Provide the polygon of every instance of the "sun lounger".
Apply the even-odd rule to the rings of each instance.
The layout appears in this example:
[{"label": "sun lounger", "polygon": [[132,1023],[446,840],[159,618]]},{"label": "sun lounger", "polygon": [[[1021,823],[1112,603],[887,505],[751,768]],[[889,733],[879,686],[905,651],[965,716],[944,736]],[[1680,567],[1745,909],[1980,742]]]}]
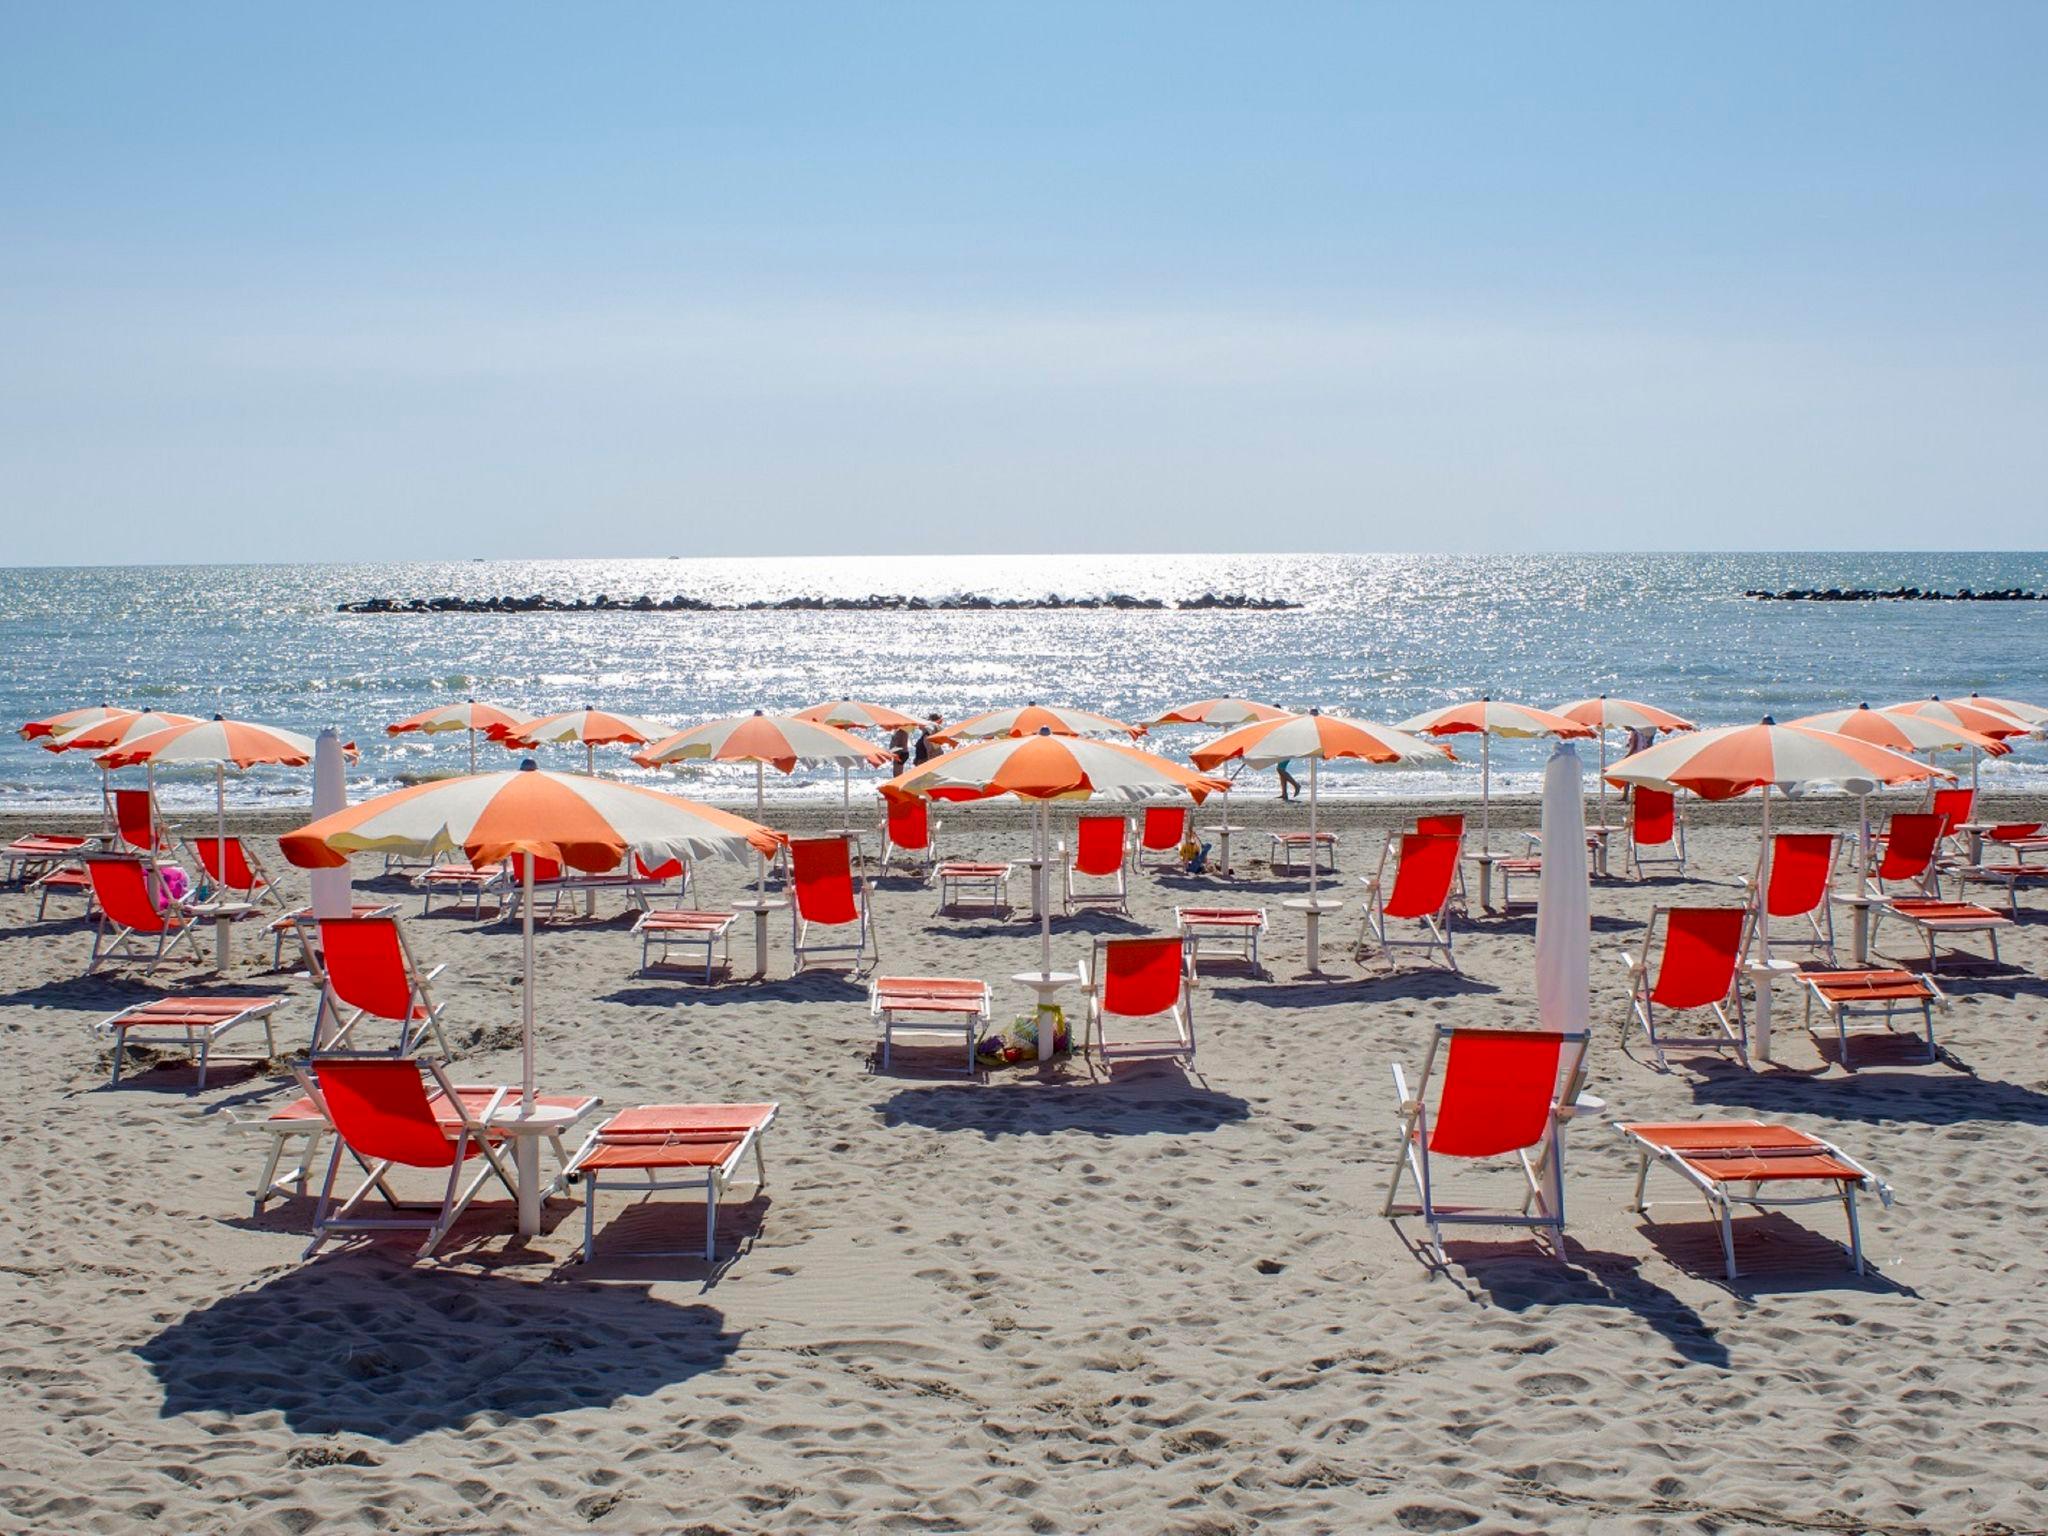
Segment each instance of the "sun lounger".
[{"label": "sun lounger", "polygon": [[990,1019],[991,997],[989,986],[978,979],[933,977],[877,977],[870,985],[870,1011],[881,1032],[881,1068],[890,1070],[893,1039],[897,1033],[960,1037],[964,1043],[965,1070],[971,1077],[976,1070],[975,1057],[979,1037]]},{"label": "sun lounger", "polygon": [[412,885],[423,894],[421,916],[431,915],[433,900],[438,896],[469,900],[473,904],[474,914],[480,920],[486,896],[495,898],[501,909],[507,904],[508,866],[503,863],[480,867],[463,860],[430,865],[412,878]]},{"label": "sun lounger", "polygon": [[937,843],[942,823],[931,817],[929,802],[920,796],[885,796],[885,818],[882,829],[883,851],[879,867],[885,872],[895,860],[933,864],[938,860]]},{"label": "sun lounger", "polygon": [[441,1028],[442,1005],[433,998],[432,984],[447,968],[443,964],[426,971],[418,965],[395,915],[318,919],[318,945],[306,947],[321,987],[309,1056],[354,1049],[349,1040],[361,1023],[374,1019],[398,1025],[392,1055],[409,1055],[431,1034],[443,1058],[453,1056]]},{"label": "sun lounger", "polygon": [[26,887],[52,871],[75,864],[84,853],[97,845],[100,839],[94,837],[51,834],[35,834],[19,838],[0,851],[0,882],[21,884]]},{"label": "sun lounger", "polygon": [[585,1182],[585,1238],[580,1258],[587,1263],[593,1255],[598,1196],[605,1190],[649,1193],[677,1189],[702,1189],[706,1198],[704,1259],[714,1259],[718,1205],[750,1151],[756,1167],[755,1195],[767,1185],[762,1140],[780,1110],[776,1103],[657,1105],[621,1111],[592,1133],[565,1170],[565,1180]]},{"label": "sun lounger", "polygon": [[1761,942],[1767,924],[1791,923],[1790,933],[1776,926],[1768,926],[1768,945],[1773,952],[1807,948],[1824,964],[1831,966],[1836,962],[1831,890],[1838,838],[1830,833],[1781,833],[1773,835],[1766,899],[1761,914],[1754,910],[1756,879],[1754,873],[1744,879],[1754,906],[1749,940],[1752,950]]},{"label": "sun lounger", "polygon": [[1672,866],[1682,878],[1686,868],[1685,820],[1677,811],[1675,794],[1637,785],[1631,793],[1628,824],[1627,863],[1639,880],[1652,865]]},{"label": "sun lounger", "polygon": [[91,917],[95,906],[89,874],[81,865],[64,865],[49,869],[34,879],[29,888],[37,897],[35,921],[40,922],[45,918],[49,899],[53,896],[80,896],[86,903],[83,915]]},{"label": "sun lounger", "polygon": [[1186,806],[1153,806],[1145,809],[1142,819],[1136,861],[1139,866],[1155,865],[1172,868],[1179,867],[1181,846],[1188,840],[1189,812]]},{"label": "sun lounger", "polygon": [[[1462,838],[1451,834],[1401,833],[1387,836],[1375,874],[1360,879],[1367,891],[1355,951],[1363,953],[1369,940],[1392,959],[1395,949],[1412,947],[1441,954],[1445,966],[1456,972],[1451,912],[1462,851]],[[1394,937],[1388,924],[1396,920],[1415,923],[1415,937]],[[1388,878],[1388,859],[1397,859],[1392,877]]]},{"label": "sun lounger", "polygon": [[213,1044],[243,1023],[262,1022],[266,1045],[263,1061],[277,1055],[271,1013],[286,1000],[280,996],[192,996],[159,998],[130,1006],[102,1021],[96,1028],[114,1037],[111,1086],[120,1085],[127,1048],[137,1036],[153,1045],[182,1045],[193,1053],[198,1071],[194,1093],[204,1089]]},{"label": "sun lounger", "polygon": [[1750,1120],[1680,1124],[1616,1123],[1616,1129],[1634,1145],[1640,1155],[1633,1211],[1646,1214],[1652,1207],[1644,1195],[1651,1161],[1661,1161],[1695,1188],[1718,1223],[1728,1279],[1737,1279],[1731,1208],[1738,1203],[1758,1210],[1837,1202],[1842,1203],[1850,1232],[1847,1249],[1856,1274],[1865,1272],[1856,1200],[1859,1192],[1875,1193],[1889,1206],[1893,1192],[1873,1173],[1829,1142],[1789,1127]]},{"label": "sun lounger", "polygon": [[[1193,1018],[1190,963],[1182,940],[1177,936],[1096,940],[1091,957],[1080,962],[1080,978],[1086,993],[1086,1021],[1082,1050],[1092,1041],[1097,1055],[1104,1060],[1169,1057],[1193,1063],[1196,1047]],[[1126,1038],[1111,1038],[1111,1025],[1144,1024],[1156,1027],[1163,1022],[1172,1034],[1155,1033]]]},{"label": "sun lounger", "polygon": [[1972,884],[2001,887],[2005,894],[2008,913],[2016,921],[2019,915],[2018,893],[2022,885],[2048,881],[2048,863],[2031,864],[2017,860],[2008,862],[1957,865],[1951,871],[1956,878],[1958,901],[1966,898],[1966,887]]},{"label": "sun lounger", "polygon": [[1321,870],[1335,873],[1339,834],[1319,829],[1313,836],[1305,831],[1275,832],[1269,834],[1269,867],[1274,874],[1307,873],[1309,869],[1310,850],[1313,842],[1314,856],[1322,861]]},{"label": "sun lounger", "polygon": [[[287,941],[295,940],[303,945],[317,940],[317,923],[311,905],[282,913],[265,925],[264,933],[273,939],[273,970],[282,970],[282,950]],[[396,917],[398,909],[395,903],[356,903],[351,906],[349,915],[356,918],[377,917]],[[308,957],[308,969],[318,974],[317,957]]]},{"label": "sun lounger", "polygon": [[[1666,1049],[1729,1050],[1748,1065],[1746,1021],[1738,984],[1738,965],[1747,946],[1748,907],[1657,907],[1653,909],[1639,950],[1623,950],[1619,956],[1629,973],[1631,1010],[1656,1054],[1658,1067],[1667,1068]],[[1675,1034],[1665,1019],[1672,1014],[1706,1012],[1715,1023],[1705,1033]],[[1653,971],[1651,951],[1662,919],[1661,948]]]},{"label": "sun lounger", "polygon": [[1242,961],[1254,973],[1264,974],[1259,949],[1268,923],[1264,907],[1176,907],[1175,914],[1177,928],[1186,949],[1190,979],[1198,977],[1201,959]]},{"label": "sun lounger", "polygon": [[[136,854],[91,855],[84,860],[93,898],[99,909],[87,974],[92,974],[105,962],[116,958],[147,959],[146,975],[182,945],[193,945],[198,922],[175,903],[161,899],[155,869]],[[153,939],[154,949],[146,953],[144,947]]]},{"label": "sun lounger", "polygon": [[1539,852],[1523,856],[1497,858],[1493,864],[1501,885],[1501,911],[1505,912],[1513,906],[1512,883],[1515,879],[1540,880],[1543,861]]},{"label": "sun lounger", "polygon": [[[1129,849],[1129,824],[1122,816],[1082,816],[1076,820],[1073,856],[1068,859],[1064,840],[1058,849],[1064,869],[1063,911],[1070,914],[1077,906],[1090,906],[1128,914],[1127,870]],[[1109,889],[1080,887],[1076,880],[1110,881]]]},{"label": "sun lounger", "polygon": [[1895,897],[1886,902],[1882,910],[1918,928],[1926,939],[1928,950],[1928,971],[1938,968],[1937,941],[1944,936],[1983,933],[1988,937],[1991,961],[1999,962],[1998,931],[2015,925],[2012,918],[1987,907],[1971,903],[1927,897]]},{"label": "sun lounger", "polygon": [[[851,839],[840,837],[789,839],[793,966],[800,973],[815,956],[846,958],[856,972],[878,962],[879,950],[872,918],[872,888],[866,877],[854,877]],[[820,938],[819,929],[837,931]]]},{"label": "sun lounger", "polygon": [[[631,930],[642,937],[642,974],[668,967],[667,952],[673,946],[702,948],[704,980],[711,981],[716,964],[730,970],[729,936],[737,915],[731,912],[699,911],[662,908],[642,912]],[[654,959],[655,949],[660,948],[661,959]]]},{"label": "sun lounger", "polygon": [[255,854],[239,836],[231,836],[223,840],[216,837],[189,837],[185,840],[207,877],[221,894],[241,901],[282,907],[283,902],[267,872]]},{"label": "sun lounger", "polygon": [[[1402,1144],[1382,1212],[1388,1218],[1422,1215],[1439,1262],[1445,1262],[1442,1228],[1448,1225],[1512,1226],[1550,1231],[1561,1245],[1565,1224],[1563,1181],[1564,1132],[1571,1118],[1600,1105],[1581,1096],[1587,1039],[1586,1031],[1546,1032],[1438,1026],[1413,1091],[1399,1062],[1392,1063]],[[1522,1175],[1519,1206],[1486,1207],[1445,1203],[1440,1193],[1436,1158],[1476,1161],[1514,1155]],[[1440,1050],[1444,1053],[1442,1081],[1433,1109],[1427,1096]],[[1412,1176],[1419,1197],[1412,1203],[1399,1201],[1403,1180]]]},{"label": "sun lounger", "polygon": [[1008,862],[977,862],[950,860],[938,863],[932,874],[939,893],[935,914],[944,914],[958,908],[972,906],[991,912],[1007,912],[1013,909],[1008,889],[1014,867]]},{"label": "sun lounger", "polygon": [[[1930,978],[1900,969],[1868,969],[1864,970],[1806,970],[1794,977],[1806,992],[1805,1020],[1808,1031],[1819,1037],[1812,1020],[1813,1006],[1818,1001],[1837,1039],[1840,1060],[1846,1069],[1854,1071],[1850,1048],[1850,1034],[1894,1037],[1893,1020],[1897,1009],[1919,1010],[1923,1020],[1927,1061],[1937,1057],[1933,1015],[1935,1007],[1947,1008],[1947,999]],[[1877,1014],[1882,1021],[1875,1026],[1852,1031],[1849,1021],[1855,1016]]]}]

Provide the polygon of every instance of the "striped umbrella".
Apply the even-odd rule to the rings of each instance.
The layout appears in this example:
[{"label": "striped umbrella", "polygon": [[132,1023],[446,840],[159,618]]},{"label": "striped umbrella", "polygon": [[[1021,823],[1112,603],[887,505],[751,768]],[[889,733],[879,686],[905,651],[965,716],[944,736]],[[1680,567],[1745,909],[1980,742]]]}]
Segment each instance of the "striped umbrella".
[{"label": "striped umbrella", "polygon": [[[1930,716],[1874,710],[1865,703],[1854,709],[1832,711],[1801,717],[1790,722],[1792,726],[1833,732],[1904,753],[1971,750],[1973,787],[1980,755],[2003,756],[2013,750],[2004,742],[1952,726]],[[1866,796],[1859,796],[1859,856],[1867,861],[1871,844]]]},{"label": "striped umbrella", "polygon": [[[1127,745],[1053,733],[1048,726],[1032,737],[994,739],[961,747],[906,771],[880,786],[882,795],[923,797],[945,801],[975,801],[1008,795],[1035,803],[1034,903],[1040,919],[1042,976],[1050,977],[1050,911],[1044,888],[1048,805],[1054,800],[1101,798],[1131,800],[1186,794],[1199,804],[1210,794],[1226,791],[1228,784],[1196,773],[1160,756]],[[1041,1057],[1049,1053],[1050,1033],[1041,1039]]]},{"label": "striped umbrella", "polygon": [[137,711],[107,704],[101,704],[67,711],[42,719],[25,722],[18,729],[18,735],[25,740],[59,737],[102,722],[116,716],[134,715]]},{"label": "striped umbrella", "polygon": [[477,769],[476,741],[477,733],[512,732],[527,724],[529,717],[522,713],[472,699],[458,703],[446,704],[426,710],[385,727],[388,736],[412,733],[435,734],[458,730],[468,732],[470,771],[473,775]]},{"label": "striped umbrella", "polygon": [[1492,737],[1529,738],[1534,737],[1589,738],[1597,734],[1591,725],[1531,706],[1483,698],[1465,701],[1424,712],[1400,723],[1397,729],[1432,736],[1480,733],[1482,740],[1482,855],[1490,854],[1490,744]]},{"label": "striped umbrella", "polygon": [[811,723],[833,726],[843,730],[875,729],[886,731],[917,729],[923,722],[910,715],[877,703],[840,699],[812,706],[797,712],[794,718]]},{"label": "striped umbrella", "polygon": [[2000,740],[2033,734],[2035,727],[2025,720],[1982,701],[1952,700],[1931,697],[1882,707],[1884,712],[1922,716],[1945,724]]},{"label": "striped umbrella", "polygon": [[486,734],[513,750],[530,749],[547,743],[578,743],[586,746],[586,773],[594,773],[594,748],[598,745],[645,745],[673,734],[674,727],[659,721],[584,707],[579,709],[542,716],[514,726],[488,729]]},{"label": "striped umbrella", "polygon": [[[1697,723],[1640,701],[1611,698],[1605,694],[1564,705],[1555,712],[1562,717],[1592,727],[1598,736],[1600,756],[1599,791],[1601,826],[1606,828],[1607,768],[1607,735],[1610,730],[1638,730],[1652,735],[1694,730]],[[1546,767],[1546,779],[1551,775]]]},{"label": "striped umbrella", "polygon": [[[73,722],[60,729],[34,738],[43,749],[55,753],[78,751],[100,752],[174,725],[196,723],[198,717],[174,713],[141,712],[132,710],[95,708],[56,718]],[[103,816],[108,815],[110,769],[101,763]],[[100,720],[89,722],[78,717],[100,714]]]},{"label": "striped umbrella", "polygon": [[1061,706],[1043,706],[1034,702],[1025,706],[991,711],[966,718],[933,738],[944,745],[994,738],[1035,736],[1043,732],[1057,736],[1126,735],[1134,739],[1143,734],[1145,728],[1089,711]]},{"label": "striped umbrella", "polygon": [[2037,733],[2048,728],[2048,707],[2006,698],[1982,695],[1973,692],[1963,702],[1971,707],[1986,708],[2008,714],[2035,728]]},{"label": "striped umbrella", "polygon": [[[1904,754],[1849,736],[1796,725],[1780,725],[1768,717],[1756,725],[1719,727],[1673,737],[1620,761],[1607,775],[1612,783],[1642,785],[1670,792],[1689,790],[1708,800],[1731,799],[1757,788],[1763,790],[1762,843],[1756,890],[1768,890],[1770,851],[1770,795],[1772,788],[1791,793],[1829,785],[1862,796],[1884,786],[1953,776]],[[1768,925],[1757,925],[1759,958],[1769,961]]]},{"label": "striped umbrella", "polygon": [[474,864],[492,864],[518,853],[523,857],[523,1105],[534,1101],[534,956],[532,875],[535,859],[549,859],[584,871],[603,872],[618,867],[630,852],[652,868],[676,858],[743,857],[749,847],[765,853],[778,847],[777,835],[753,822],[661,791],[587,775],[541,772],[529,758],[517,770],[447,779],[405,788],[342,810],[281,837],[280,847],[291,864],[311,869],[340,867],[356,851],[431,857],[459,848]]},{"label": "striped umbrella", "polygon": [[1165,711],[1145,724],[1148,729],[1172,724],[1200,724],[1222,729],[1286,717],[1290,712],[1274,706],[1242,698],[1211,698],[1182,705]]},{"label": "striped umbrella", "polygon": [[1384,766],[1451,761],[1455,756],[1449,749],[1386,726],[1325,714],[1313,709],[1306,715],[1288,715],[1243,726],[1191,752],[1191,761],[1200,769],[1212,769],[1238,759],[1253,767],[1264,767],[1301,757],[1309,762],[1309,898],[1315,900],[1319,863],[1316,847],[1320,761],[1348,759]]}]

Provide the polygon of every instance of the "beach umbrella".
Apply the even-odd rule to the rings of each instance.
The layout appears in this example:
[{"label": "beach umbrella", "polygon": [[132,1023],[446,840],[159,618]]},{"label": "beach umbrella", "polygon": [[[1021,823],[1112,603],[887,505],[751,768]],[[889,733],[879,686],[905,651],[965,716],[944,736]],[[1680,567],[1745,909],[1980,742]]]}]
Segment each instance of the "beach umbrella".
[{"label": "beach umbrella", "polygon": [[[770,764],[786,775],[793,772],[799,762],[842,765],[846,815],[850,820],[850,791],[847,776],[855,763],[873,766],[894,762],[889,753],[834,726],[814,723],[791,715],[770,715],[758,710],[752,714],[711,721],[666,735],[634,755],[633,761],[648,768],[696,760],[754,764],[756,779],[756,817],[764,813],[764,770]],[[765,857],[757,866],[757,900],[765,880]]]},{"label": "beach umbrella", "polygon": [[[304,766],[312,761],[314,742],[306,736],[276,727],[227,719],[217,714],[210,720],[191,720],[124,742],[101,753],[96,760],[107,769],[146,764],[151,770],[166,764],[205,764],[215,769],[217,797],[217,837],[225,843],[225,771],[230,765],[242,770],[256,765]],[[352,743],[342,749],[351,761],[358,755]]]},{"label": "beach umbrella", "polygon": [[[175,713],[116,710],[95,723],[75,725],[61,732],[42,736],[38,743],[45,750],[55,753],[91,751],[97,754],[173,726],[197,723],[199,717]],[[101,762],[103,816],[107,813],[109,798],[109,768]],[[150,781],[153,788],[154,776],[151,769]]]},{"label": "beach umbrella", "polygon": [[1310,710],[1307,715],[1289,715],[1242,726],[1193,751],[1189,756],[1197,768],[1210,771],[1236,759],[1258,768],[1301,757],[1309,762],[1309,898],[1315,899],[1319,865],[1316,843],[1320,761],[1348,759],[1386,766],[1455,760],[1451,750],[1396,729]]},{"label": "beach umbrella", "polygon": [[1061,706],[1044,706],[1033,702],[1025,706],[991,711],[968,717],[933,738],[942,744],[1006,737],[1026,737],[1046,733],[1058,736],[1126,735],[1134,739],[1143,734],[1145,728],[1089,711]]},{"label": "beach umbrella", "polygon": [[1291,712],[1278,707],[1242,698],[1211,698],[1197,701],[1166,710],[1145,724],[1147,728],[1178,724],[1198,724],[1226,730],[1242,725],[1287,717]]},{"label": "beach umbrella", "polygon": [[[1768,890],[1771,843],[1770,820],[1771,790],[1792,794],[1829,785],[1860,796],[1887,785],[1954,777],[1908,755],[1843,734],[1778,723],[1766,716],[1759,724],[1713,728],[1674,737],[1616,763],[1608,775],[1610,781],[1670,791],[1689,790],[1707,800],[1732,799],[1755,789],[1762,789],[1762,849],[1758,865],[1757,891]],[[1763,963],[1769,961],[1768,924],[1757,925],[1758,954]]]},{"label": "beach umbrella", "polygon": [[[1590,1013],[1590,899],[1583,806],[1583,767],[1573,746],[1560,741],[1545,766],[1541,806],[1542,859],[1535,943],[1535,984],[1539,1025],[1544,1031],[1575,1032],[1587,1030]],[[1561,1209],[1562,1167],[1550,1168],[1548,1141],[1534,1163],[1552,1214]],[[1568,1083],[1576,1073],[1559,1074]]]},{"label": "beach umbrella", "polygon": [[476,737],[480,731],[488,737],[494,732],[512,732],[525,725],[529,718],[524,714],[470,698],[459,703],[446,704],[426,710],[385,727],[387,735],[414,733],[435,734],[458,730],[468,732],[470,773],[477,771]]},{"label": "beach umbrella", "polygon": [[1655,735],[1698,729],[1695,722],[1639,701],[1613,698],[1603,694],[1593,698],[1578,700],[1560,707],[1556,713],[1565,718],[1592,727],[1598,737],[1600,757],[1599,798],[1602,829],[1606,828],[1606,778],[1608,733],[1613,730],[1639,730]]},{"label": "beach umbrella", "polygon": [[[316,821],[346,809],[345,754],[338,734],[332,727],[324,728],[315,740],[312,814]],[[344,918],[352,912],[352,873],[345,859],[339,868],[315,868],[310,872],[311,909],[316,918]]]},{"label": "beach umbrella", "polygon": [[918,729],[924,722],[906,713],[875,703],[845,699],[840,699],[812,706],[797,712],[794,718],[811,723],[833,726],[843,730],[876,729],[886,731]]},{"label": "beach umbrella", "polygon": [[1049,727],[1030,737],[1005,737],[959,747],[904,772],[879,787],[884,796],[912,796],[947,801],[976,801],[1008,795],[1033,803],[1036,858],[1033,893],[1041,928],[1041,976],[1050,976],[1050,908],[1043,885],[1048,809],[1053,800],[1101,798],[1132,801],[1184,794],[1198,803],[1227,787],[1222,781],[1201,775],[1166,758],[1127,745],[1074,736],[1056,736]]},{"label": "beach umbrella", "polygon": [[2025,720],[1981,701],[1945,700],[1937,696],[1883,706],[1881,712],[1919,716],[2000,740],[2031,735],[2037,729]]},{"label": "beach umbrella", "polygon": [[1962,702],[1971,707],[1989,709],[2009,715],[2035,728],[2036,734],[2048,729],[2048,707],[2001,697],[1983,695],[1973,692]]},{"label": "beach umbrella", "polygon": [[[1945,750],[1971,750],[1973,783],[1978,755],[2003,756],[2013,750],[2005,742],[1948,724],[1932,716],[1875,710],[1864,704],[1852,709],[1832,711],[1800,717],[1789,722],[1793,726],[1835,732],[1903,753],[1934,753]],[[1871,844],[1866,795],[1859,796],[1859,858],[1867,865]]]},{"label": "beach umbrella", "polygon": [[18,729],[18,735],[25,740],[60,737],[117,716],[134,715],[137,711],[104,703],[99,705],[77,708],[48,717],[23,723]]},{"label": "beach umbrella", "polygon": [[594,773],[594,748],[598,745],[644,745],[672,735],[675,727],[658,721],[588,707],[542,716],[511,727],[490,728],[486,734],[513,750],[530,749],[546,743],[576,743],[586,746],[586,773]]},{"label": "beach umbrella", "polygon": [[279,838],[287,861],[313,871],[345,865],[350,854],[367,851],[432,858],[458,849],[479,866],[522,855],[522,1113],[534,1104],[535,967],[532,884],[536,858],[595,873],[609,872],[634,853],[650,868],[681,858],[742,858],[748,848],[771,853],[779,844],[775,833],[743,818],[657,790],[587,775],[542,772],[528,758],[515,770],[438,780],[397,790],[312,822]]},{"label": "beach umbrella", "polygon": [[1565,738],[1589,738],[1595,735],[1593,726],[1532,706],[1483,698],[1465,701],[1424,712],[1400,723],[1399,730],[1436,737],[1480,733],[1482,742],[1482,812],[1481,855],[1490,854],[1490,742],[1495,737],[1521,738],[1548,737]]}]

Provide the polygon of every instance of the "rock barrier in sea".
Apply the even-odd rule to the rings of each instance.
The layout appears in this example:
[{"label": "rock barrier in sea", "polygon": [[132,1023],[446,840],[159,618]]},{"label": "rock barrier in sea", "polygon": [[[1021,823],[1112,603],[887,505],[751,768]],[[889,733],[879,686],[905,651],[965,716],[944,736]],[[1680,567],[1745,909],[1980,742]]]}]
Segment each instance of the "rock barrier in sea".
[{"label": "rock barrier in sea", "polygon": [[1950,592],[1906,586],[1893,589],[1791,588],[1781,590],[1751,589],[1744,591],[1744,597],[1767,601],[1858,602],[1893,601],[1988,602],[2019,602],[2044,600],[2043,595],[2019,588],[1979,591],[1966,587]]},{"label": "rock barrier in sea", "polygon": [[1280,611],[1300,608],[1302,604],[1279,598],[1210,593],[1175,601],[1117,593],[1095,596],[1063,596],[1055,594],[1026,598],[1000,598],[965,593],[934,597],[875,594],[862,597],[796,596],[727,605],[681,594],[663,598],[644,595],[628,599],[601,594],[594,598],[561,599],[539,595],[466,597],[449,595],[405,599],[378,597],[337,604],[336,612],[373,615],[441,613],[498,614],[605,612],[679,612],[828,611],[873,612],[1058,610],[1201,611]]}]

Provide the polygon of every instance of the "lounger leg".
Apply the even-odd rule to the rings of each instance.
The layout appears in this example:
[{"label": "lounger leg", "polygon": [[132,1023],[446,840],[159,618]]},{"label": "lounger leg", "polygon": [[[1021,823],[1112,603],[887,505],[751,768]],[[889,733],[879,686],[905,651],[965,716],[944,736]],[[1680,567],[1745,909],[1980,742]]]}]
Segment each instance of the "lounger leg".
[{"label": "lounger leg", "polygon": [[1856,1201],[1856,1188],[1853,1183],[1845,1186],[1845,1205],[1850,1238],[1850,1245],[1853,1268],[1858,1277],[1865,1273],[1865,1267],[1861,1251],[1860,1226]]},{"label": "lounger leg", "polygon": [[707,1262],[715,1258],[715,1240],[719,1181],[715,1169],[706,1178],[706,1223],[704,1256]]},{"label": "lounger leg", "polygon": [[1727,1279],[1735,1280],[1738,1274],[1735,1257],[1732,1234],[1732,1203],[1724,1196],[1718,1201],[1719,1221],[1724,1252]]},{"label": "lounger leg", "polygon": [[594,1242],[595,1207],[598,1194],[598,1181],[594,1174],[586,1177],[585,1208],[585,1240],[579,1262],[587,1263],[591,1261]]},{"label": "lounger leg", "polygon": [[271,1138],[272,1145],[253,1195],[252,1217],[260,1217],[267,1200],[275,1187],[277,1169],[283,1156],[285,1136],[273,1134]]},{"label": "lounger leg", "polygon": [[1651,1154],[1645,1150],[1639,1160],[1634,1198],[1631,1208],[1637,1214],[1644,1214],[1647,1208],[1645,1202],[1647,1176],[1651,1161]]},{"label": "lounger leg", "polygon": [[210,1032],[200,1038],[197,1051],[197,1080],[194,1093],[203,1092],[205,1086],[212,1038]]},{"label": "lounger leg", "polygon": [[122,1075],[126,1044],[126,1029],[118,1027],[113,1031],[114,1037],[113,1065],[110,1086],[118,1086]]}]

